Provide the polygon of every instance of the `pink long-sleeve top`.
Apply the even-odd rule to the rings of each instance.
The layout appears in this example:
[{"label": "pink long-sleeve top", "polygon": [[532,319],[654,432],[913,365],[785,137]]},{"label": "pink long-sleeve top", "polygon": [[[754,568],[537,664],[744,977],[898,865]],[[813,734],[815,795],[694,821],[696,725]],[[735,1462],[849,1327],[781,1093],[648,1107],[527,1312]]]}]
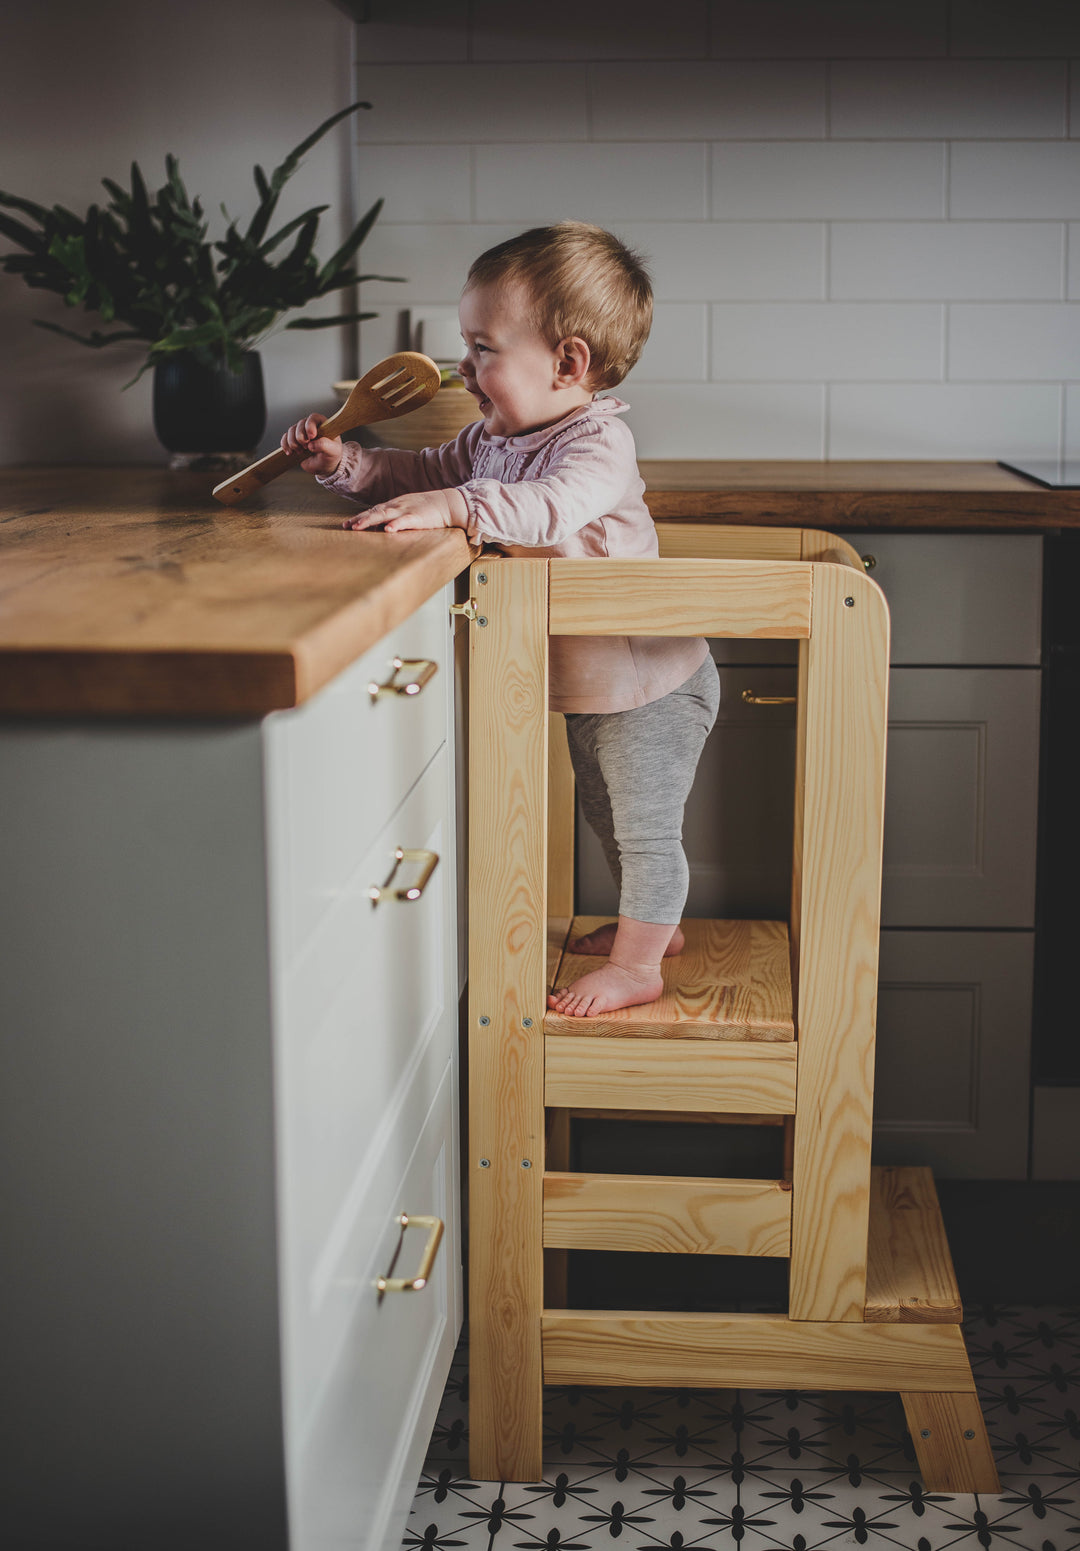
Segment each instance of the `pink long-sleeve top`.
[{"label": "pink long-sleeve top", "polygon": [[[629,406],[611,397],[595,400],[546,429],[512,438],[488,435],[481,420],[470,424],[451,442],[419,452],[393,449],[367,449],[346,442],[337,472],[320,482],[368,507],[415,490],[458,488],[468,504],[468,537],[517,557],[657,557],[657,533],[644,499],[632,433],[620,418]],[[630,709],[654,701],[686,681],[704,661],[709,649],[700,637],[550,637],[549,692],[551,710],[575,713],[605,713]]]}]

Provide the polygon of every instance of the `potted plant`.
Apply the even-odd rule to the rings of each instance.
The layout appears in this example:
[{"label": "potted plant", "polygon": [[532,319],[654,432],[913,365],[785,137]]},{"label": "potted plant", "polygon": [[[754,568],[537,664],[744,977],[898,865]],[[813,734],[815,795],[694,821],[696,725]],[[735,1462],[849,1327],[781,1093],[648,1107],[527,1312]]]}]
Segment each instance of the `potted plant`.
[{"label": "potted plant", "polygon": [[[93,204],[82,218],[58,204],[50,208],[0,190],[0,204],[27,220],[0,212],[0,232],[25,251],[0,256],[0,267],[34,287],[51,290],[117,329],[83,334],[39,318],[35,324],[95,349],[120,341],[144,340],[149,348],[133,383],[151,366],[154,370],[154,424],[160,441],[183,462],[193,454],[251,452],[265,429],[266,411],[260,360],[256,348],[287,313],[364,280],[399,278],[357,274],[352,261],[383,207],[378,199],[329,258],[321,264],[313,252],[324,205],[311,208],[271,233],[269,229],[282,189],[309,150],[342,118],[371,104],[357,101],[326,119],[267,176],[260,166],[253,168],[259,203],[245,227],[229,216],[225,236],[211,242],[200,201],[188,197],[175,156],[167,155],[165,186],[150,194],[137,163],[131,163],[130,191],[108,178],[102,180],[111,198],[103,208]],[[329,316],[290,318],[285,329],[322,329],[374,316],[370,312],[348,311]]]}]

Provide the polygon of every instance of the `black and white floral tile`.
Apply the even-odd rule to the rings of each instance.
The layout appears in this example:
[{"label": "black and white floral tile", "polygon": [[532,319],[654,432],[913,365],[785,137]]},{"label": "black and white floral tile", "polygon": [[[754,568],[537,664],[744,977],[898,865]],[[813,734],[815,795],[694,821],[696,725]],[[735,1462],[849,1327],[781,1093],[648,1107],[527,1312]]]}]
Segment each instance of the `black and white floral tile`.
[{"label": "black and white floral tile", "polygon": [[986,1307],[970,1311],[964,1328],[1003,1488],[1000,1496],[929,1493],[922,1488],[899,1400],[895,1395],[646,1389],[552,1389],[545,1396],[544,1480],[536,1485],[472,1480],[467,1473],[467,1345],[457,1353],[403,1543],[411,1551],[653,1551],[657,1548],[807,1551],[862,1546],[920,1551],[982,1547],[1034,1551],[1080,1551],[1080,1308]]}]

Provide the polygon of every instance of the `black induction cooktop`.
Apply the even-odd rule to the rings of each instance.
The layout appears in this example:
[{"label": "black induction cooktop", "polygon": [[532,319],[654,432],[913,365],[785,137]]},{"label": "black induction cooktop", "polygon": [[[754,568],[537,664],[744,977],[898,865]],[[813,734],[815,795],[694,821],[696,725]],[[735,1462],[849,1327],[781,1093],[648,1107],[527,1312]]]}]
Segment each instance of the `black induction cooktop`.
[{"label": "black induction cooktop", "polygon": [[1029,459],[1019,462],[999,460],[999,466],[1047,488],[1062,489],[1080,488],[1080,459]]}]

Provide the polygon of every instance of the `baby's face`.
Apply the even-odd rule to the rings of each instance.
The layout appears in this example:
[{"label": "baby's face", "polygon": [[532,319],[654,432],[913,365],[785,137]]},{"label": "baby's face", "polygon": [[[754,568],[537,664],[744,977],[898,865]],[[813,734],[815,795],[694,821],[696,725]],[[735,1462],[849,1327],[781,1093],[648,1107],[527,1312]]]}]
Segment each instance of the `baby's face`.
[{"label": "baby's face", "polygon": [[458,367],[466,387],[478,400],[488,433],[500,436],[522,435],[549,426],[592,397],[592,393],[560,387],[560,349],[550,346],[529,319],[526,291],[520,285],[508,287],[475,286],[464,292],[458,313],[466,351]]}]

